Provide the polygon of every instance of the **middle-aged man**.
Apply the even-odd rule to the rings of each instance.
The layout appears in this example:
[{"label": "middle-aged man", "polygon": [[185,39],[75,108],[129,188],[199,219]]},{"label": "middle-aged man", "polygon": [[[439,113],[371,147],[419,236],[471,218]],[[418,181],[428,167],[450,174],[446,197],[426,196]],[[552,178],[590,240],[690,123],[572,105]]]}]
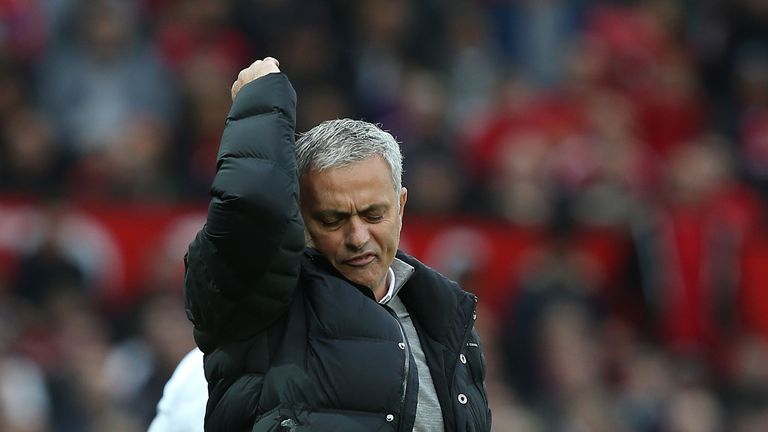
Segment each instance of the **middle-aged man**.
[{"label": "middle-aged man", "polygon": [[369,123],[347,119],[324,122],[294,141],[296,95],[275,59],[267,57],[242,70],[232,88],[233,101],[221,142],[207,220],[186,254],[185,304],[199,348],[205,353],[204,370],[210,392],[205,416],[205,431],[490,431],[491,418],[484,382],[484,359],[474,328],[476,297],[460,289],[458,285],[397,249],[408,191],[401,184],[402,158],[398,144],[390,134]]}]

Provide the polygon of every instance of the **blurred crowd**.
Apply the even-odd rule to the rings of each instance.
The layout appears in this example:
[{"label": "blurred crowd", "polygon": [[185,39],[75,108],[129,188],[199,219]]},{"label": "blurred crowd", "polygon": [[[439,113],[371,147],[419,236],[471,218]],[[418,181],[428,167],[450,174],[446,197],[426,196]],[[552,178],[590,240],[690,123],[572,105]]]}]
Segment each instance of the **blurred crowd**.
[{"label": "blurred crowd", "polygon": [[[768,1],[748,0],[0,0],[0,200],[35,200],[44,204],[46,227],[29,250],[0,272],[0,430],[12,432],[141,431],[149,424],[164,384],[179,359],[194,346],[180,299],[179,276],[160,269],[148,278],[155,287],[133,304],[116,309],[92,294],[99,285],[62,247],[61,222],[72,203],[204,203],[230,98],[229,89],[238,71],[256,58],[277,57],[298,92],[298,132],[329,118],[354,117],[380,123],[402,142],[409,215],[427,219],[470,218],[541,233],[543,240],[506,287],[482,287],[473,282],[471,272],[454,275],[482,296],[479,324],[489,363],[488,383],[496,431],[545,432],[756,432],[768,430],[768,158]],[[578,234],[598,227],[622,238],[607,267],[580,252]],[[508,292],[489,305],[482,292]]]}]

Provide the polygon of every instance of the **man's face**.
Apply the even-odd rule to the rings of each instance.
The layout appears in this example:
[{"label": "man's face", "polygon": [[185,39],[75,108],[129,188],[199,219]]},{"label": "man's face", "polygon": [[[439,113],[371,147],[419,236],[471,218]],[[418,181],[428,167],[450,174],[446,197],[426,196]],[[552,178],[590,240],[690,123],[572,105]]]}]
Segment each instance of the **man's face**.
[{"label": "man's face", "polygon": [[383,295],[388,269],[394,258],[399,242],[403,212],[408,192],[404,187],[399,197],[394,189],[388,164],[381,158],[376,156],[346,167],[306,173],[301,180],[301,209],[307,230],[316,248],[350,281],[370,288],[378,298]]}]

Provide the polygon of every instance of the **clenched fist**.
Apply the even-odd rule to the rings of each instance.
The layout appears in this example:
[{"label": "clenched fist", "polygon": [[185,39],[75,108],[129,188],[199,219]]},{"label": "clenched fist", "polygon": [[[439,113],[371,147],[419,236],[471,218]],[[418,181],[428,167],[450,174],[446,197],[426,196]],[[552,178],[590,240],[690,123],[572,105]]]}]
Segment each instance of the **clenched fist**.
[{"label": "clenched fist", "polygon": [[233,84],[231,88],[231,95],[233,102],[240,89],[248,83],[270,73],[278,73],[280,72],[278,59],[270,57],[266,57],[262,60],[258,60],[252,63],[248,68],[241,70],[236,81]]}]

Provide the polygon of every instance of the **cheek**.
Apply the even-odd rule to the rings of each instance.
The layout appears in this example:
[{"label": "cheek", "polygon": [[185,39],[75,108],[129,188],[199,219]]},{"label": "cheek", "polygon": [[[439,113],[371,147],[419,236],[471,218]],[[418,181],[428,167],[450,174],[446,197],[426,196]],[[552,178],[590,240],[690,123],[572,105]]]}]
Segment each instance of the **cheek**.
[{"label": "cheek", "polygon": [[395,223],[384,226],[376,230],[375,237],[380,247],[390,253],[395,253],[392,251],[396,250],[399,242],[399,232],[400,234],[399,224]]},{"label": "cheek", "polygon": [[314,243],[314,247],[320,251],[324,255],[332,259],[336,255],[335,253],[339,245],[343,243],[341,235],[338,232],[318,231],[309,230],[309,234]]}]

